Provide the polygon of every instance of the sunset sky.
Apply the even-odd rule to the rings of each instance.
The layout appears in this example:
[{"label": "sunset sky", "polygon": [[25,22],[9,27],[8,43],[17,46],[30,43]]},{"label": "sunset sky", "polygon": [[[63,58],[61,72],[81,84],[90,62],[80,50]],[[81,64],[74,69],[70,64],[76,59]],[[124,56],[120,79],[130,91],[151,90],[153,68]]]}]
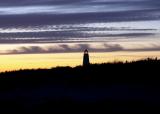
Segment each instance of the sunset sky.
[{"label": "sunset sky", "polygon": [[0,0],[0,71],[34,68],[48,68],[58,66],[72,66],[81,65],[82,63],[83,49],[89,49],[92,64],[93,63],[98,63],[121,60],[131,60],[140,59],[148,57],[160,57],[160,0]]}]

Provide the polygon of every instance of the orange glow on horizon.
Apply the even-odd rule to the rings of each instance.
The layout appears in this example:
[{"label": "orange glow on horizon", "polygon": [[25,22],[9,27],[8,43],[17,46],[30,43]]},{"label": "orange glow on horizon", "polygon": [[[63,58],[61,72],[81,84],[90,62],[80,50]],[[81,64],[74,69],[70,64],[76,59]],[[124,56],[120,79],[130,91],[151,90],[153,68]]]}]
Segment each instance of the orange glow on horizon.
[{"label": "orange glow on horizon", "polygon": [[[17,70],[22,69],[31,69],[46,68],[50,68],[60,66],[69,66],[73,67],[78,65],[82,65],[83,53],[58,53],[54,54],[22,54],[16,55],[1,55],[0,58],[0,72],[7,71]],[[160,57],[160,52],[156,52],[157,51],[153,52],[117,52],[93,53],[89,53],[90,57],[90,62],[93,63],[103,63],[117,61],[124,61],[128,60],[129,61],[134,60],[141,59],[149,57]]]}]

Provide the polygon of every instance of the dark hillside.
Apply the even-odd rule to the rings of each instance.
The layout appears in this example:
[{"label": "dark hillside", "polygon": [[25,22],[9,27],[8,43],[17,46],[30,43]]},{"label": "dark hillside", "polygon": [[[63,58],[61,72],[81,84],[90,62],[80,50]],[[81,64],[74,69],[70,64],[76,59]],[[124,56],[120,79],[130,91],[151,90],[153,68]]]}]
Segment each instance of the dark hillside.
[{"label": "dark hillside", "polygon": [[46,112],[57,113],[87,113],[94,113],[111,112],[134,113],[150,111],[152,112],[157,110],[160,105],[160,81],[159,76],[160,60],[154,59],[148,59],[139,61],[123,63],[122,62],[116,63],[99,64],[95,64],[85,67],[78,66],[74,68],[68,67],[61,67],[50,69],[28,70],[24,70],[11,72],[1,73],[0,76],[0,113],[9,112],[22,112],[20,113],[27,112],[29,113],[34,112],[41,112],[48,113]]}]

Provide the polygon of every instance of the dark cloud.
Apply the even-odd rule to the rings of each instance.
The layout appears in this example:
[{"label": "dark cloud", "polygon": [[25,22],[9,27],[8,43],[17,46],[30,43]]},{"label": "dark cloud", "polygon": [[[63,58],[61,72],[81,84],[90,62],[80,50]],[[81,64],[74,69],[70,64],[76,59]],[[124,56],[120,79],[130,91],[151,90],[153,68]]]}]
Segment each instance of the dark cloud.
[{"label": "dark cloud", "polygon": [[73,46],[66,44],[59,44],[58,47],[52,46],[46,47],[36,46],[32,46],[24,47],[24,46],[17,49],[6,50],[6,52],[4,53],[0,53],[1,55],[6,54],[4,55],[9,54],[34,54],[51,53],[61,53],[78,52],[82,52],[86,49],[88,49],[90,53],[91,52],[108,52],[125,51],[137,51],[135,52],[140,51],[160,51],[160,46],[156,44],[151,44],[148,46],[144,46],[137,48],[127,48],[119,44],[110,44],[104,43],[101,48],[100,46],[99,48],[92,46],[94,45],[86,44],[78,44]]},{"label": "dark cloud", "polygon": [[[57,5],[72,4],[83,3],[84,0],[1,0],[0,2],[1,4],[0,5],[3,6],[25,6],[28,5],[26,6],[31,5]],[[84,1],[88,1],[90,0],[86,0]]]},{"label": "dark cloud", "polygon": [[85,23],[102,22],[119,22],[134,21],[138,21],[155,20],[159,20],[160,18],[160,14],[156,14],[160,11],[160,8],[158,11],[153,9],[148,9],[146,10],[127,11],[107,12],[98,12],[86,13],[62,14],[54,14],[56,15],[48,14],[35,14],[17,15],[0,15],[0,27],[6,27],[15,26],[13,27],[22,26],[45,25],[49,25],[54,24],[52,25],[63,24],[81,24]]},{"label": "dark cloud", "polygon": [[1,0],[0,3],[1,3],[0,6],[20,6],[37,5],[64,5],[69,4],[76,5],[76,4],[80,5],[84,5],[88,4],[93,5],[105,5],[103,4],[108,5],[133,5],[150,6],[158,6],[160,3],[160,1],[158,0],[113,0],[115,1],[109,0]]},{"label": "dark cloud", "polygon": [[[76,25],[77,23],[106,22],[136,21],[151,20],[159,20],[160,18],[160,7],[159,9],[160,1],[158,0],[138,0],[140,1],[134,0],[113,0],[115,1],[109,0],[1,0],[0,5],[4,7],[0,7],[0,26],[30,26],[34,25],[55,24],[71,24],[75,23]],[[34,8],[35,4],[42,7],[31,10],[30,14],[28,11],[29,6],[26,11],[24,6],[30,5]],[[50,13],[44,12],[43,11],[49,6],[51,6],[51,8],[55,8],[53,11],[49,12]],[[61,7],[56,9],[57,4],[60,4]],[[18,7],[16,5],[19,5],[21,9],[14,9],[14,8]],[[45,7],[41,12],[35,13],[40,10],[42,10],[40,9],[44,7]],[[14,5],[16,6],[15,7],[9,7],[9,5]],[[87,9],[83,6],[87,4]],[[6,14],[11,11],[11,15]],[[66,9],[69,12],[65,13]],[[17,14],[19,11],[21,15]],[[8,4],[8,7],[4,6]],[[6,7],[8,9],[2,9]],[[100,6],[102,5],[103,7]],[[122,11],[120,10],[123,9]],[[14,12],[12,11],[15,10]]]},{"label": "dark cloud", "polygon": [[154,44],[150,44],[150,46],[146,47],[139,48],[135,49],[126,49],[126,51],[144,51],[142,52],[147,51],[160,51],[160,45]]},{"label": "dark cloud", "polygon": [[[99,41],[105,37],[107,41],[107,37],[122,37],[126,38],[133,37],[137,37],[141,38],[146,36],[146,37],[155,35],[155,32],[152,31],[152,28],[140,29],[126,29],[120,28],[120,30],[112,29],[107,27],[96,28],[96,26],[90,27],[80,27],[80,25],[91,23],[110,23],[114,22],[118,23],[123,22],[140,22],[146,21],[150,22],[151,21],[160,20],[160,0],[0,0],[0,43],[23,43],[54,42],[80,42],[85,41],[85,38],[87,39],[86,41]],[[48,25],[53,25],[58,27],[54,29],[62,29],[59,31],[47,31],[47,27],[45,32],[40,31],[38,32],[33,31],[27,32],[13,32],[9,29],[19,27],[25,30],[27,27],[33,28],[37,27],[38,29],[42,29],[41,26],[46,26]],[[8,33],[3,33],[4,29],[8,29]],[[66,25],[67,28],[64,27],[60,28],[60,25]],[[97,40],[93,40],[92,37],[97,37]],[[73,27],[70,25],[75,25],[78,27]],[[113,33],[108,33],[108,31],[113,31]],[[74,41],[70,40],[74,38]],[[100,31],[105,33],[98,32]],[[121,33],[118,32],[121,31]]]},{"label": "dark cloud", "polygon": [[0,53],[3,54],[34,54],[39,53],[37,54],[42,53],[61,53],[76,52],[83,52],[84,49],[88,49],[91,52],[107,52],[118,51],[123,50],[123,47],[118,44],[104,44],[104,48],[97,48],[92,46],[88,44],[78,44],[74,46],[72,46],[65,44],[60,44],[58,48],[53,46],[48,47],[46,48],[47,47],[43,48],[45,47],[35,46],[21,47],[17,49],[9,50],[6,51],[6,53]]},{"label": "dark cloud", "polygon": [[[99,42],[107,41],[107,39],[103,39],[108,37],[121,38],[128,38],[132,37],[137,38],[141,38],[152,36],[156,35],[153,33],[148,33],[151,31],[144,33],[146,32],[136,33],[137,32],[129,33],[123,33],[123,30],[122,33],[117,33],[115,34],[107,33],[105,30],[104,33],[94,33],[96,31],[93,31],[93,33],[83,33],[85,31],[79,31],[75,32],[71,31],[61,31],[59,32],[47,32],[29,33],[6,33],[0,34],[0,41],[1,44],[6,43],[41,43],[60,43],[64,42],[66,43],[79,42],[83,41],[84,42],[96,42],[101,41]],[[97,40],[94,39],[94,37],[97,37]]]}]

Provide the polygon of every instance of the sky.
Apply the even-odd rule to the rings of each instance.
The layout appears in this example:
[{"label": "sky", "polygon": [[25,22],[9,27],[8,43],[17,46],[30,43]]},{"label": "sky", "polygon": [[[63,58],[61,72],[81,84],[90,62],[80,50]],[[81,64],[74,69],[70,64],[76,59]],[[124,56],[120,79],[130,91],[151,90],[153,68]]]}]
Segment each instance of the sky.
[{"label": "sky", "polygon": [[[130,53],[130,59],[134,57],[135,53],[145,53],[143,57],[155,56],[159,57],[160,45],[160,0],[0,0],[0,53],[1,57],[0,62],[5,60],[1,58],[7,58],[11,61],[7,64],[6,69],[14,68],[12,62],[19,65],[18,69],[19,68],[29,68],[23,66],[27,66],[28,62],[25,62],[32,57],[41,57],[41,61],[43,59],[44,64],[47,64],[48,57],[53,59],[53,64],[55,59],[59,54],[59,58],[64,58],[59,60],[61,64],[58,65],[74,65],[67,58],[68,53],[76,55],[75,60],[78,61],[76,65],[81,64],[81,56],[77,53],[82,53],[84,49],[88,49],[90,53],[97,53],[92,56],[93,61],[96,57],[94,56],[101,56],[97,54],[102,52],[101,58],[107,58],[100,62],[106,62],[108,57],[104,54],[111,53],[115,57],[114,53],[118,53],[125,56],[120,58],[123,58]],[[14,62],[20,58],[19,57],[23,58],[22,62]],[[30,61],[30,63],[39,62],[38,58],[37,61]],[[37,65],[37,67],[41,67],[43,65]],[[0,68],[5,66],[1,64]],[[57,67],[57,64],[53,65]]]}]

